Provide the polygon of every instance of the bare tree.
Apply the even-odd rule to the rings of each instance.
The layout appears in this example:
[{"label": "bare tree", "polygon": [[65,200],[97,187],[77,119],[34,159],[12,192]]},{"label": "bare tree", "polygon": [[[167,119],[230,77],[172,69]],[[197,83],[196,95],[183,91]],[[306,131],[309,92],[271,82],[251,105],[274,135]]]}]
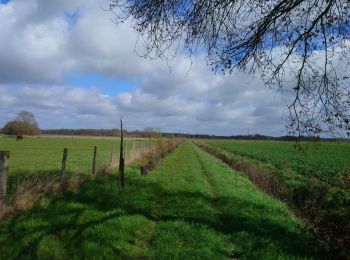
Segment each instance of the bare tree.
[{"label": "bare tree", "polygon": [[160,130],[156,130],[158,129],[151,127],[147,127],[145,128],[144,128],[143,132],[146,137],[150,138],[154,137],[159,136]]},{"label": "bare tree", "polygon": [[40,130],[37,122],[33,113],[26,111],[22,111],[17,114],[17,116],[14,120],[7,123],[6,124],[3,129],[3,133],[13,135],[35,135],[40,133]]},{"label": "bare tree", "polygon": [[267,85],[278,89],[290,96],[288,126],[291,133],[304,134],[316,134],[326,132],[350,135],[349,114],[350,99],[349,94],[349,77],[348,73],[350,40],[350,2],[345,0],[185,0],[111,0],[110,9],[115,15],[117,24],[129,18],[133,19],[133,27],[139,34],[146,51],[144,56],[167,58],[170,51],[175,53],[179,47],[184,48],[191,55],[201,48],[206,50],[208,63],[214,71],[231,72],[235,69],[245,70],[251,73],[259,73]]},{"label": "bare tree", "polygon": [[32,125],[36,127],[38,127],[38,123],[36,122],[34,114],[32,112],[24,111],[20,111],[17,115],[16,119],[14,120],[17,121],[27,123],[28,125]]}]

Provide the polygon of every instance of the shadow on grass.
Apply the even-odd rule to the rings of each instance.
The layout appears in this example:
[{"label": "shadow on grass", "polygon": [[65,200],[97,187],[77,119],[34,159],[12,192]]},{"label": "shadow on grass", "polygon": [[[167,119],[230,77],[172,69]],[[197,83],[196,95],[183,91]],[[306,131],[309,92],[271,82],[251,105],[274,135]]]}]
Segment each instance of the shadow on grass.
[{"label": "shadow on grass", "polygon": [[[144,257],[149,256],[146,252],[162,234],[153,230],[152,225],[162,223],[175,222],[180,220],[192,225],[197,225],[211,230],[222,237],[229,237],[242,248],[240,254],[245,255],[244,250],[267,247],[269,243],[273,243],[282,251],[288,255],[296,258],[313,257],[315,253],[311,241],[307,235],[297,233],[273,219],[281,212],[271,211],[263,205],[255,204],[250,201],[233,197],[210,197],[200,192],[188,192],[179,190],[165,191],[160,184],[153,181],[149,178],[143,178],[129,172],[127,179],[127,188],[122,192],[117,189],[117,176],[110,176],[98,177],[95,181],[82,184],[78,191],[67,193],[57,198],[46,199],[32,209],[13,218],[1,224],[0,229],[0,258],[35,258],[43,256],[57,258],[63,258],[72,256],[87,257],[94,257],[87,252],[95,252],[96,256],[107,257],[113,255],[126,257],[139,256]],[[254,210],[262,214],[256,215],[246,214]],[[254,239],[247,241],[242,234]],[[242,243],[253,243],[248,247]],[[235,238],[237,232],[242,235]],[[163,245],[168,247],[173,245]]]},{"label": "shadow on grass", "polygon": [[[232,239],[237,243],[254,243],[252,247],[242,245],[242,249],[259,249],[274,243],[277,248],[291,256],[299,258],[310,257],[317,255],[319,259],[322,258],[319,254],[320,249],[318,244],[305,230],[304,234],[292,229],[286,224],[275,219],[281,218],[281,211],[277,209],[271,210],[270,206],[255,203],[250,200],[236,197],[211,197],[200,192],[173,191],[163,190],[160,186],[155,183],[144,183],[136,181],[132,184],[134,190],[129,190],[128,194],[129,198],[121,199],[119,203],[128,214],[142,214],[154,222],[161,221],[175,221],[180,219],[190,223],[205,225],[219,233],[229,236],[235,237],[237,233],[243,233],[247,237],[245,241],[237,241],[238,237]],[[154,203],[142,203],[145,198]],[[285,219],[289,218],[289,216],[284,215]],[[256,215],[251,213],[256,211]]]}]

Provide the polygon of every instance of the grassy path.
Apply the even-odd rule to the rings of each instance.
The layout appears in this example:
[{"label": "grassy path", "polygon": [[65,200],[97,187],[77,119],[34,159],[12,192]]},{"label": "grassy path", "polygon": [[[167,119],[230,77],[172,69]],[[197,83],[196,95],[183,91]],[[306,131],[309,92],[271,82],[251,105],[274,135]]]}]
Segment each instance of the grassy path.
[{"label": "grassy path", "polygon": [[282,203],[262,193],[245,177],[233,171],[224,164],[200,150],[187,141],[173,153],[161,162],[158,168],[146,177],[140,177],[138,169],[129,167],[126,173],[126,188],[124,192],[118,192],[116,185],[116,176],[100,177],[94,182],[84,184],[77,192],[65,194],[61,197],[42,201],[38,206],[27,212],[0,224],[0,259],[25,258],[52,258],[56,259],[79,258],[114,258],[193,259],[225,259],[229,258],[262,259],[295,259],[316,258],[314,250],[314,242],[303,230],[299,221],[293,217]]}]

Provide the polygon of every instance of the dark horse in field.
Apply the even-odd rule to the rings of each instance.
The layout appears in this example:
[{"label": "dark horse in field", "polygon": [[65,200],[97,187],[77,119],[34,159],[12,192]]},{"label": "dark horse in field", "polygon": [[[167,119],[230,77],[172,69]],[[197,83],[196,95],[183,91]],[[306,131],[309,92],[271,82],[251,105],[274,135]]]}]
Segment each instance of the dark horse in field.
[{"label": "dark horse in field", "polygon": [[18,135],[17,137],[17,141],[19,141],[23,140],[23,136],[22,135]]}]

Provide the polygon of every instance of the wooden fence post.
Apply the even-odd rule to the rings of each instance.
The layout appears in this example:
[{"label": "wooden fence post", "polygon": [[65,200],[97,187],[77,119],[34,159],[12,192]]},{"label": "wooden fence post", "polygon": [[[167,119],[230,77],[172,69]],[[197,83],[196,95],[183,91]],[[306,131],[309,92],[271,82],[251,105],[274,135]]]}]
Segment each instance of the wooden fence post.
[{"label": "wooden fence post", "polygon": [[0,151],[0,202],[5,199],[7,187],[8,171],[8,161],[10,156],[10,152],[8,151]]},{"label": "wooden fence post", "polygon": [[124,148],[123,131],[123,125],[122,116],[120,120],[121,125],[121,129],[120,127],[121,132],[120,145],[120,149],[119,170],[119,174],[118,183],[120,188],[123,189],[124,189],[124,158]]},{"label": "wooden fence post", "polygon": [[63,151],[62,165],[61,170],[61,179],[63,182],[65,177],[66,171],[66,165],[68,150],[68,148],[64,148]]},{"label": "wooden fence post", "polygon": [[92,170],[92,174],[95,175],[96,171],[96,164],[97,150],[97,146],[95,146],[94,149],[93,159]]},{"label": "wooden fence post", "polygon": [[112,164],[114,160],[115,146],[115,144],[113,144],[111,153],[111,157],[110,164]]},{"label": "wooden fence post", "polygon": [[127,150],[128,146],[127,148],[127,142],[125,142],[124,154],[123,158],[124,156],[124,159],[127,158],[128,154],[127,156]]}]

